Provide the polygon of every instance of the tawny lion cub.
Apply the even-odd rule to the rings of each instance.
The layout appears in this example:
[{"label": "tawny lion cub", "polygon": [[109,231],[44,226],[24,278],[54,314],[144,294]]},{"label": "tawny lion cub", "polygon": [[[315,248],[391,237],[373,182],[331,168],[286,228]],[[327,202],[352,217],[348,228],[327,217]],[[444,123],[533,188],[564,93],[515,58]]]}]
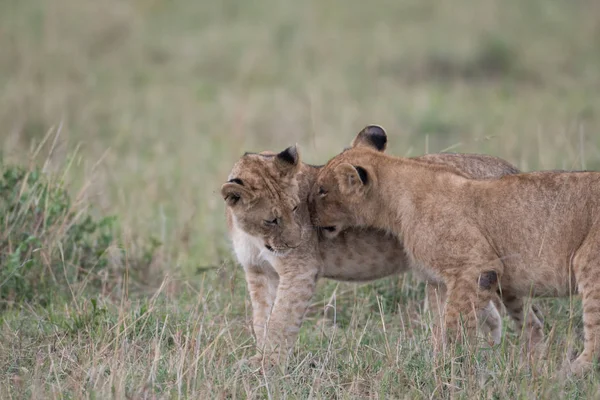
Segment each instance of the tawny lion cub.
[{"label": "tawny lion cub", "polygon": [[[466,319],[468,329],[472,328],[477,317],[476,312],[485,308],[499,286],[503,299],[526,296],[566,296],[576,293],[582,294],[585,343],[584,350],[571,365],[571,371],[578,373],[587,369],[600,352],[600,192],[600,172],[548,172],[508,175],[496,180],[474,180],[448,167],[385,155],[369,146],[356,146],[334,157],[320,172],[311,197],[314,224],[323,228],[337,231],[352,226],[376,227],[395,234],[402,240],[410,260],[432,276],[439,277],[445,282],[448,290],[445,312],[446,326],[452,332],[459,327],[459,314]],[[364,130],[377,142],[385,141],[386,135],[382,127],[372,126]]]},{"label": "tawny lion cub", "polygon": [[[409,267],[402,244],[394,237],[376,229],[348,229],[341,232],[319,232],[311,225],[307,200],[320,168],[302,163],[295,146],[278,153],[245,154],[235,165],[221,191],[226,204],[227,221],[236,256],[245,271],[248,288],[252,302],[253,326],[259,352],[251,361],[260,363],[262,350],[270,363],[279,361],[294,344],[304,315],[314,291],[317,279],[321,277],[344,281],[368,281],[405,272]],[[461,154],[433,154],[420,157],[423,162],[441,163],[458,168],[466,175],[481,178],[494,178],[518,172],[512,165],[496,157]],[[527,314],[526,331],[536,340],[542,338],[542,324],[531,309],[524,312],[522,298],[515,298],[504,304],[520,330]],[[501,319],[492,302],[487,304],[485,322],[495,342],[500,341]],[[438,302],[444,303],[445,287],[433,279],[429,279],[428,301],[435,318]],[[386,148],[383,142],[378,150],[382,151]],[[329,233],[337,237],[328,238]]]}]

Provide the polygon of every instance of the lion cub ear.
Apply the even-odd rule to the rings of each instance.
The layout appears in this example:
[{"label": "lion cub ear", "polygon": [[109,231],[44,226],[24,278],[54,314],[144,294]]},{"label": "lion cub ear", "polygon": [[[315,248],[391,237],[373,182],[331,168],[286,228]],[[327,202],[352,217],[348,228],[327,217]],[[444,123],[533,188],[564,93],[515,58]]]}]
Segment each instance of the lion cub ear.
[{"label": "lion cub ear", "polygon": [[357,194],[360,195],[364,194],[370,185],[371,181],[369,174],[365,168],[359,166],[355,166],[348,163],[343,163],[335,167],[334,171],[339,187],[341,193],[345,195]]},{"label": "lion cub ear", "polygon": [[300,155],[296,144],[287,148],[275,156],[275,162],[278,167],[283,174],[289,174],[296,173],[300,164]]},{"label": "lion cub ear", "polygon": [[241,203],[248,201],[250,196],[250,192],[243,186],[243,182],[239,179],[232,179],[226,183],[222,185],[221,190],[221,194],[223,198],[227,205],[232,207]]},{"label": "lion cub ear", "polygon": [[362,146],[371,148],[378,151],[383,152],[385,151],[387,144],[387,136],[385,130],[381,126],[375,125],[369,125],[359,132],[355,139],[352,142],[351,147],[357,147]]}]

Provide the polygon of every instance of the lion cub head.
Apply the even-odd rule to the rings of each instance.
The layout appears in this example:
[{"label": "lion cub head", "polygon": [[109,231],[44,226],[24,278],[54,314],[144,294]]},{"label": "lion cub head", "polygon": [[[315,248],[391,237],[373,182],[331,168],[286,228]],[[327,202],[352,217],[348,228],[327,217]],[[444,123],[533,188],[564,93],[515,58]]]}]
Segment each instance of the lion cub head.
[{"label": "lion cub head", "polygon": [[367,157],[374,152],[384,152],[387,144],[387,135],[383,128],[375,125],[371,125],[364,128],[352,142],[351,147],[329,161],[319,174],[310,196],[309,200],[312,223],[321,229],[325,236],[332,238],[338,235],[343,230],[351,226],[361,226],[361,222],[356,219],[356,214],[352,209],[362,206],[372,187],[376,178],[374,174],[367,168],[345,162],[346,156],[355,156],[361,154]]},{"label": "lion cub head", "polygon": [[221,193],[225,202],[233,224],[246,233],[261,241],[262,245],[269,251],[276,253],[284,253],[293,248],[298,247],[302,239],[302,227],[296,216],[296,211],[301,204],[298,196],[298,184],[296,176],[300,167],[300,157],[296,146],[292,146],[279,153],[264,152],[259,154],[247,153],[235,164],[226,183],[221,187]]}]

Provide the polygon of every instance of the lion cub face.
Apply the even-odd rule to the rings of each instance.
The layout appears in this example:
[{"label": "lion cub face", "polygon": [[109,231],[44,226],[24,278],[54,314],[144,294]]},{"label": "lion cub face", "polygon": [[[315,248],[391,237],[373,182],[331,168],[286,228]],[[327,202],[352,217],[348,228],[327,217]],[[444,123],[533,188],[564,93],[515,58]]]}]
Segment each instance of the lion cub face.
[{"label": "lion cub face", "polygon": [[364,153],[366,157],[373,151],[384,152],[386,147],[387,139],[385,131],[379,126],[372,125],[364,128],[353,141],[351,147],[332,159],[320,172],[314,185],[309,198],[310,212],[313,225],[320,228],[326,237],[332,238],[348,227],[361,225],[354,210],[358,207],[366,206],[365,200],[369,194],[369,190],[374,183],[375,176],[366,168],[343,161],[348,156]]},{"label": "lion cub face", "polygon": [[300,204],[296,175],[300,166],[300,159],[296,146],[292,146],[278,154],[267,152],[256,154],[247,153],[234,165],[227,182],[221,187],[221,193],[232,219],[232,223],[241,230],[259,240],[266,250],[281,254],[300,245],[302,238],[302,227],[297,218],[296,212]]}]

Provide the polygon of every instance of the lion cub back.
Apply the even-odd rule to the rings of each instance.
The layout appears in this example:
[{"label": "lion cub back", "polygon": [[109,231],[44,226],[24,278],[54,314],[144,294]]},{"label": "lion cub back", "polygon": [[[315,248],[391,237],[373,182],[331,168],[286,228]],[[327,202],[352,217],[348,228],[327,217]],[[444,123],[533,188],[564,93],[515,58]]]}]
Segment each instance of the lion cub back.
[{"label": "lion cub back", "polygon": [[436,154],[429,154],[415,158],[416,160],[425,161],[437,164],[441,164],[453,167],[469,178],[478,179],[496,179],[506,175],[517,174],[521,172],[515,166],[500,158],[488,155],[472,154],[442,153]]}]

